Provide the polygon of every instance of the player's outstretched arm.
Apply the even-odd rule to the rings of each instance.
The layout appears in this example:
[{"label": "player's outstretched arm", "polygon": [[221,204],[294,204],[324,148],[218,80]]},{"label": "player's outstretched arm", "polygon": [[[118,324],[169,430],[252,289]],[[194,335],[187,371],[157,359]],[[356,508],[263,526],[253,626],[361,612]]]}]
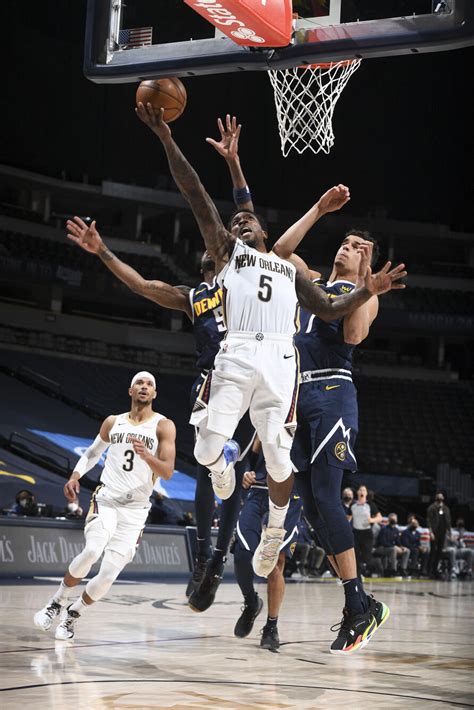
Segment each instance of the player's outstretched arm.
[{"label": "player's outstretched arm", "polygon": [[324,215],[341,209],[350,199],[350,192],[347,186],[340,184],[333,187],[323,194],[320,198],[302,218],[296,222],[278,239],[272,250],[281,258],[288,259],[295,251],[312,226]]},{"label": "player's outstretched arm", "polygon": [[233,186],[233,199],[238,209],[254,211],[254,207],[250,191],[241,166],[238,151],[238,146],[241,129],[241,124],[237,124],[237,120],[235,116],[231,117],[228,113],[226,116],[225,128],[222,120],[218,117],[217,122],[218,129],[220,133],[220,142],[208,137],[206,141],[215,148],[218,153],[225,159],[231,175]]},{"label": "player's outstretched arm", "polygon": [[159,442],[158,448],[155,455],[151,454],[142,440],[134,439],[132,443],[135,453],[146,462],[151,469],[153,474],[153,482],[158,477],[168,480],[172,477],[174,471],[176,454],[175,442],[176,440],[176,428],[174,422],[169,419],[161,419],[157,426],[157,434]]},{"label": "player's outstretched arm", "polygon": [[81,218],[76,216],[73,220],[67,220],[67,226],[68,232],[67,237],[85,251],[97,255],[109,270],[133,292],[150,300],[165,308],[183,311],[192,319],[191,307],[189,301],[189,294],[190,288],[186,286],[174,286],[158,280],[146,280],[133,268],[118,258],[105,244],[96,228],[96,224],[94,220],[89,227]]},{"label": "player's outstretched arm", "polygon": [[79,479],[96,465],[105,451],[108,447],[110,442],[109,437],[110,432],[115,422],[116,417],[113,414],[105,419],[101,426],[99,433],[94,441],[86,450],[77,462],[71,475],[63,490],[67,500],[71,502],[75,501],[80,491]]},{"label": "player's outstretched arm", "polygon": [[359,269],[359,277],[364,285],[349,294],[345,294],[332,299],[304,275],[304,271],[297,269],[296,278],[296,289],[300,305],[307,310],[328,322],[345,316],[361,306],[374,296],[379,296],[393,289],[402,289],[406,286],[398,281],[407,275],[403,264],[391,269],[391,262],[387,262],[383,268],[377,274],[372,274],[370,266],[373,246],[371,242],[363,242],[360,247],[361,259]]},{"label": "player's outstretched arm", "polygon": [[163,108],[156,112],[150,103],[145,107],[140,101],[136,110],[138,116],[160,139],[166,152],[171,173],[183,197],[188,201],[196,219],[207,250],[216,263],[216,272],[220,271],[228,260],[230,249],[230,235],[226,229],[214,204],[201,182],[197,174],[185,157],[173,139],[169,127],[163,120]]}]

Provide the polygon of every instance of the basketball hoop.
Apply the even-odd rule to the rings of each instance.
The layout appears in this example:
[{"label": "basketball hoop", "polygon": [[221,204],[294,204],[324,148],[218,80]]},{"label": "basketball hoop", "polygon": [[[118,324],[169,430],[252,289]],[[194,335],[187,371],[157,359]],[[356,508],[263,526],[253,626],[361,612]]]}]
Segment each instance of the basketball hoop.
[{"label": "basketball hoop", "polygon": [[336,104],[349,79],[361,64],[362,59],[356,59],[330,63],[305,65],[290,68],[269,70],[268,74],[273,87],[282,153],[285,158],[292,148],[300,154],[309,148],[316,154],[321,151],[328,154],[334,143],[332,120]]}]

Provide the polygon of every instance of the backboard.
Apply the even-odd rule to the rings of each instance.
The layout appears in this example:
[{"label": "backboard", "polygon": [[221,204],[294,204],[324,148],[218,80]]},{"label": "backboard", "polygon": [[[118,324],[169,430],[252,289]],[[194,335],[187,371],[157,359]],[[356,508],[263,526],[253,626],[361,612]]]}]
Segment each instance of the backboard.
[{"label": "backboard", "polygon": [[[87,77],[96,83],[121,83],[168,76],[183,76],[229,72],[267,70],[315,63],[457,49],[474,43],[474,0],[293,0],[293,10],[296,15],[291,45],[277,48],[242,47],[214,30],[213,26],[180,0],[88,0],[85,42],[84,72]],[[150,37],[152,29],[152,44],[148,46],[135,46],[123,43],[124,31],[141,28],[134,37]],[[220,7],[219,0],[200,0]]]}]

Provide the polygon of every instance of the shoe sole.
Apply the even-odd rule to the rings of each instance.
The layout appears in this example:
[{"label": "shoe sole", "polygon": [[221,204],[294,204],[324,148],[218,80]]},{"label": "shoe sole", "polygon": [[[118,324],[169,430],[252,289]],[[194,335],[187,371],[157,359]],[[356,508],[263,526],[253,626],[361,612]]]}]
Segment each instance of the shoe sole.
[{"label": "shoe sole", "polygon": [[239,635],[235,633],[235,626],[234,629],[234,636],[237,638],[245,638],[250,634],[253,629],[254,624],[256,619],[259,615],[261,612],[263,608],[263,601],[259,596],[258,601],[258,609],[256,613],[253,618],[251,627],[248,632],[248,633],[243,635]]},{"label": "shoe sole", "polygon": [[[235,476],[234,462],[230,462],[226,467],[222,475],[223,477],[229,473],[231,479],[229,485],[225,487],[225,491],[221,491],[217,486],[214,486],[214,481],[212,484],[214,492],[221,500],[226,500],[231,497],[235,490],[236,481]],[[231,486],[231,490],[228,491],[229,486]]]}]

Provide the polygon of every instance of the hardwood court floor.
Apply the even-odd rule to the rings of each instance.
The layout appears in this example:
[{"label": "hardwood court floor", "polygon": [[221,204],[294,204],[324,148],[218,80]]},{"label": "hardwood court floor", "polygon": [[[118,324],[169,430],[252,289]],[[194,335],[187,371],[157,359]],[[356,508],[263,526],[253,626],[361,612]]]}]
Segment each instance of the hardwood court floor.
[{"label": "hardwood court floor", "polygon": [[[236,639],[232,631],[242,602],[236,584],[222,584],[215,605],[202,615],[191,612],[185,604],[182,583],[116,583],[105,600],[96,604],[77,624],[74,642],[55,642],[53,632],[43,633],[33,627],[32,614],[43,605],[57,585],[54,581],[22,584],[5,584],[0,587],[0,706],[4,709],[28,707],[76,710],[139,708],[273,710],[335,708],[429,708],[474,707],[473,641],[474,631],[473,585],[469,583],[397,582],[372,584],[372,591],[391,607],[391,617],[365,649],[349,657],[332,656],[328,651],[333,635],[328,628],[341,618],[342,589],[335,581],[289,583],[280,623],[281,648],[279,654],[263,650],[258,646],[266,606],[248,639]],[[265,597],[265,585],[258,590]]]}]

